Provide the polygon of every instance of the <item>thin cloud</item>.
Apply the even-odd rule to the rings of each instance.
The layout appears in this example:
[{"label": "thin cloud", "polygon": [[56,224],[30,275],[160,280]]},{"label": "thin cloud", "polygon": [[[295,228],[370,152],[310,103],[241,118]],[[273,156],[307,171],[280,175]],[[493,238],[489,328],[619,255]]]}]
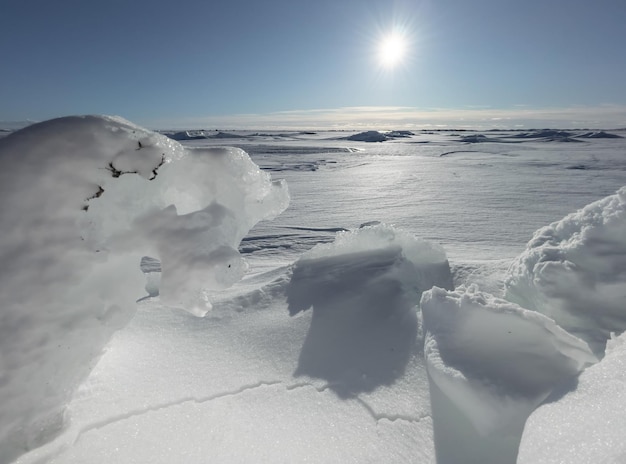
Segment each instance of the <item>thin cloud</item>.
[{"label": "thin cloud", "polygon": [[576,128],[605,129],[626,127],[626,106],[616,105],[576,106],[557,108],[534,108],[518,105],[512,108],[500,109],[484,107],[475,107],[455,109],[441,108],[421,108],[394,106],[380,107],[367,106],[324,109],[292,110],[258,114],[217,115],[168,121],[152,121],[147,126],[165,129],[189,128],[268,129],[316,129],[320,130],[329,129],[410,129],[447,128],[483,129],[504,128]]}]

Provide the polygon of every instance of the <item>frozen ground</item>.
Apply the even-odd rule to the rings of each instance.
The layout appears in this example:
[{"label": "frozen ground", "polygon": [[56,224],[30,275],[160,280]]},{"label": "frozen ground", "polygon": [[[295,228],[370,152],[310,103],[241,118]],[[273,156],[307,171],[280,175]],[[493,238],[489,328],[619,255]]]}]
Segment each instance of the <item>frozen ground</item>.
[{"label": "frozen ground", "polygon": [[[202,319],[163,304],[159,296],[141,299],[132,322],[115,334],[99,362],[73,396],[66,413],[67,427],[54,440],[16,460],[20,463],[61,463],[352,462],[425,463],[438,462],[513,462],[524,418],[547,397],[549,402],[532,413],[521,441],[520,462],[620,462],[624,455],[620,433],[625,402],[619,399],[624,342],[614,341],[609,356],[583,373],[578,385],[554,392],[559,379],[572,376],[594,359],[591,353],[543,316],[503,301],[507,270],[537,230],[626,186],[626,141],[586,133],[510,132],[467,133],[450,131],[387,138],[384,142],[364,142],[348,133],[208,133],[177,136],[187,148],[231,146],[243,148],[260,167],[288,183],[291,199],[288,209],[272,221],[262,221],[247,234],[239,248],[249,265],[248,275],[232,287],[212,294],[213,308]],[[464,284],[475,287],[426,296],[424,301],[449,301],[453,312],[469,306],[475,324],[463,330],[448,326],[455,318],[422,320],[416,309],[421,294],[434,285],[450,289]],[[556,369],[556,373],[521,382],[524,373],[509,373],[506,360],[490,357],[488,372],[472,370],[472,354],[488,348],[522,361],[529,370]],[[521,330],[513,345],[504,338],[494,337],[491,344],[475,344],[460,353],[444,339],[451,332],[455,339],[489,339],[491,323]],[[486,395],[485,379],[500,378],[506,370],[508,383]],[[515,358],[529,340],[546,348],[525,358]],[[458,452],[445,453],[441,437],[452,436]],[[558,435],[593,454],[577,453],[556,439]],[[604,413],[611,413],[617,428],[602,429]],[[486,407],[464,412],[458,398]],[[616,392],[609,400],[601,399],[604,382]],[[581,423],[598,424],[599,432],[589,435]],[[497,453],[479,453],[483,438]],[[504,399],[514,389],[521,392],[511,404]],[[450,430],[450,417],[459,420],[461,430]],[[438,406],[431,409],[432,384]],[[430,343],[425,361],[423,335]],[[507,430],[493,438],[494,426]],[[386,225],[359,226],[378,220]],[[502,410],[513,420],[499,419]]]}]

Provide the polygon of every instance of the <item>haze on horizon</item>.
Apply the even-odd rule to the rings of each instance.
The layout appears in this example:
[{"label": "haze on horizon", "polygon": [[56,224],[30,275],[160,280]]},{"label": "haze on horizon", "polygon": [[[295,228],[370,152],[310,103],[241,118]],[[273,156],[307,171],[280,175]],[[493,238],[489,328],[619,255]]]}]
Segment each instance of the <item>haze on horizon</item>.
[{"label": "haze on horizon", "polygon": [[[606,0],[596,5],[582,0],[516,3],[486,0],[467,2],[460,0],[351,0],[308,3],[277,0],[262,2],[231,1],[208,4],[199,0],[123,2],[119,0],[99,3],[64,0],[57,2],[22,2],[11,0],[4,3],[0,17],[0,40],[4,67],[0,80],[0,121],[42,120],[69,114],[117,114],[151,128],[216,127],[245,128],[427,128],[431,127],[504,128],[544,127],[611,128],[626,127],[626,94],[622,91],[626,76],[626,28],[626,3],[620,0]],[[383,60],[380,51],[391,37],[401,37],[401,49],[389,50]]]}]

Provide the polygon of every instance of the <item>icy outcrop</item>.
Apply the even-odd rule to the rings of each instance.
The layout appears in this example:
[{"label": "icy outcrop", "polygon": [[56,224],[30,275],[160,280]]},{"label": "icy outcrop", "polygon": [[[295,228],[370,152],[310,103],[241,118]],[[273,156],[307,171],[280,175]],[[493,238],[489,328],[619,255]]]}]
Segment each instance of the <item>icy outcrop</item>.
[{"label": "icy outcrop", "polygon": [[119,118],[88,116],[61,118],[30,126],[0,140],[0,198],[1,218],[0,257],[3,264],[0,270],[0,464],[50,439],[62,426],[63,408],[78,383],[88,374],[113,332],[127,324],[135,311],[135,300],[141,296],[145,280],[139,267],[142,256],[160,257],[162,264],[161,299],[201,315],[210,307],[207,291],[225,286],[240,278],[246,266],[236,250],[240,240],[257,221],[277,215],[289,204],[286,184],[274,182],[239,149],[187,150],[173,140],[141,128]]},{"label": "icy outcrop", "polygon": [[515,463],[519,441],[526,418],[557,386],[576,375],[586,366],[596,361],[586,343],[566,332],[545,316],[480,292],[473,286],[466,288],[462,286],[453,292],[435,288],[423,294],[421,301],[425,334],[425,356],[430,382],[436,448],[438,463],[491,463],[498,464]]},{"label": "icy outcrop", "polygon": [[418,324],[416,306],[422,292],[436,285],[452,288],[452,278],[446,256],[441,247],[415,238],[407,233],[383,224],[376,224],[348,232],[339,232],[334,243],[318,245],[304,255],[296,262],[287,292],[290,315],[313,308],[313,314],[310,328],[300,354],[296,375],[325,379],[331,388],[342,397],[350,397],[365,391],[371,391],[382,385],[390,385],[402,375],[408,362],[419,350],[417,343]]},{"label": "icy outcrop", "polygon": [[626,186],[615,194],[593,203],[555,223],[538,230],[527,246],[526,250],[511,267],[505,282],[507,299],[515,302],[526,308],[540,312],[555,320],[560,326],[588,342],[595,353],[601,357],[611,332],[622,333],[626,327]]}]

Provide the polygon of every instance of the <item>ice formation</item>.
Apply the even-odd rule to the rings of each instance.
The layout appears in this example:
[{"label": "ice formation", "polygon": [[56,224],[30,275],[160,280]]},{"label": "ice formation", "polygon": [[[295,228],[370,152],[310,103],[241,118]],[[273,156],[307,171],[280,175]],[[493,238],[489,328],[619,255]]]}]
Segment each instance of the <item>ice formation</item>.
[{"label": "ice formation", "polygon": [[425,359],[430,382],[431,401],[438,463],[489,463],[498,464],[515,463],[519,441],[526,418],[559,384],[575,376],[586,366],[596,361],[586,343],[569,334],[543,315],[481,292],[474,286],[466,288],[462,286],[454,291],[446,291],[436,287],[424,293],[421,300],[425,334]]},{"label": "ice formation", "polygon": [[92,368],[113,332],[126,324],[132,316],[145,281],[139,267],[141,256],[159,257],[162,262],[161,299],[202,315],[210,306],[206,292],[229,285],[241,277],[246,266],[236,250],[240,240],[257,221],[274,217],[286,208],[289,199],[285,183],[271,181],[241,149],[189,150],[172,140],[118,118],[89,116],[62,118],[27,127],[0,140],[0,195],[2,234],[0,253],[3,264],[0,274],[0,461],[4,464],[25,451],[50,439],[63,425],[63,408],[77,385]]},{"label": "ice formation", "polygon": [[601,356],[611,332],[622,333],[626,327],[626,186],[615,194],[590,204],[559,221],[538,230],[527,246],[526,250],[511,267],[506,281],[507,299],[553,318],[560,326],[588,342],[595,353]]},{"label": "ice formation", "polygon": [[301,352],[295,375],[322,378],[342,397],[350,397],[364,391],[371,391],[381,385],[390,385],[403,373],[409,358],[415,354],[417,345],[418,317],[416,305],[422,292],[436,285],[452,288],[452,278],[445,252],[437,245],[415,238],[407,233],[384,224],[378,224],[338,233],[334,243],[318,245],[303,255],[295,264],[290,284],[287,290],[288,305],[291,316],[313,307],[312,322]]}]

